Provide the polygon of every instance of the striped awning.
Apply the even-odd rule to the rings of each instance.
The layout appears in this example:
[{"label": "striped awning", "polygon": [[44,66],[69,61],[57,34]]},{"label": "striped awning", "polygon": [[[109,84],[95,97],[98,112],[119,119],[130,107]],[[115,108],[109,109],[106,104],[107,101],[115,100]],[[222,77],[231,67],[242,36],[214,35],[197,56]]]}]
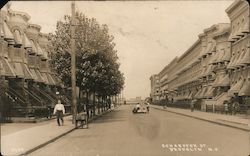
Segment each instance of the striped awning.
[{"label": "striped awning", "polygon": [[23,44],[22,39],[21,32],[20,31],[16,29],[15,31],[14,29],[14,35],[15,45],[19,45],[19,46]]},{"label": "striped awning", "polygon": [[202,93],[202,89],[199,89],[194,96],[194,98],[198,98],[196,99],[200,98],[200,94]]},{"label": "striped awning", "polygon": [[38,77],[36,73],[34,68],[30,68],[30,71],[32,75],[32,78],[35,80],[33,81],[38,81]]},{"label": "striped awning", "polygon": [[239,92],[241,89],[243,85],[244,81],[242,78],[241,79],[231,86],[230,90],[228,92],[229,97],[230,96],[234,96],[235,93],[239,93]]},{"label": "striped awning", "polygon": [[3,75],[9,77],[16,77],[16,76],[15,72],[13,68],[8,61],[8,59],[3,57],[0,57],[1,67],[1,75]]},{"label": "striped awning", "polygon": [[248,79],[244,81],[243,86],[240,90],[239,92],[239,96],[250,96],[250,79]]},{"label": "striped awning", "polygon": [[207,88],[207,89],[204,95],[205,98],[212,98],[213,97],[213,93],[214,89],[210,84]]},{"label": "striped awning", "polygon": [[33,78],[32,74],[27,65],[28,64],[24,64],[24,71],[25,79],[31,79],[29,80],[33,79]]},{"label": "striped awning", "polygon": [[207,91],[208,87],[207,86],[203,86],[202,90],[198,98],[205,98],[205,94]]},{"label": "striped awning", "polygon": [[205,51],[205,54],[209,54],[213,52],[214,50],[215,52],[215,43],[213,42],[209,42]]},{"label": "striped awning", "polygon": [[218,82],[216,85],[218,88],[218,86],[223,87],[230,86],[230,82],[229,75],[227,74],[225,74]]},{"label": "striped awning", "polygon": [[13,35],[5,21],[3,23],[3,30],[4,38],[8,43],[9,44],[14,44],[15,43],[14,40],[14,35]]},{"label": "striped awning", "polygon": [[229,86],[230,84],[229,85],[230,82],[229,75],[225,73],[223,74],[219,74],[216,78],[213,84],[214,89],[216,87],[220,87]]},{"label": "striped awning", "polygon": [[25,49],[30,48],[31,50],[32,46],[32,45],[26,34],[24,33],[23,37],[24,39],[24,48],[27,48]]},{"label": "striped awning", "polygon": [[47,73],[47,78],[49,82],[49,85],[55,85],[54,79],[52,77],[50,73]]},{"label": "striped awning", "polygon": [[37,69],[35,69],[35,70],[37,77],[37,82],[44,82],[43,78],[40,71]]},{"label": "striped awning", "polygon": [[46,72],[41,72],[41,74],[43,81],[45,84],[49,84],[49,82]]},{"label": "striped awning", "polygon": [[12,64],[16,77],[20,78],[24,78],[25,77],[23,68],[22,63],[18,62],[13,62]]}]

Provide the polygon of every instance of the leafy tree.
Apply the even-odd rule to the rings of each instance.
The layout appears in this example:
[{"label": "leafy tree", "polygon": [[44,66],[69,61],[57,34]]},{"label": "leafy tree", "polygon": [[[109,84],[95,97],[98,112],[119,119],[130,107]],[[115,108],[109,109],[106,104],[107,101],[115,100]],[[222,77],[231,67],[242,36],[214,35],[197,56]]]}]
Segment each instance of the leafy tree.
[{"label": "leafy tree", "polygon": [[[77,21],[75,37],[76,49],[76,83],[80,90],[89,93],[98,94],[99,97],[106,98],[110,96],[118,94],[122,90],[124,83],[124,78],[123,74],[119,70],[119,66],[117,52],[114,48],[115,44],[113,41],[114,37],[109,34],[108,25],[100,25],[94,18],[88,19],[84,14],[77,12],[76,17]],[[51,61],[54,68],[60,78],[63,82],[65,86],[70,87],[71,85],[71,66],[70,43],[70,16],[66,15],[65,16],[63,21],[58,21],[56,30],[54,34],[51,34],[51,46],[50,51],[52,59]]]}]

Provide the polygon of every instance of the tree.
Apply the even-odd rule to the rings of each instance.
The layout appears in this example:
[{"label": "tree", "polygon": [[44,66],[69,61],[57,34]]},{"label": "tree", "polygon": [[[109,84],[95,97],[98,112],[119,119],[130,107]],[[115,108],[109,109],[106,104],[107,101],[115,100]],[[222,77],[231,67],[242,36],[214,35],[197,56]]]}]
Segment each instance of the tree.
[{"label": "tree", "polygon": [[[114,37],[109,34],[108,25],[101,25],[93,18],[90,19],[81,13],[77,12],[76,17],[77,21],[75,41],[76,45],[76,83],[80,90],[89,93],[94,93],[94,99],[97,93],[99,97],[106,98],[110,96],[118,94],[122,90],[124,83],[124,78],[123,74],[119,70],[119,66],[117,52],[114,48],[115,44],[113,41]],[[64,84],[65,86],[70,87],[71,81],[71,73],[70,38],[70,16],[66,15],[65,16],[63,21],[58,21],[55,33],[51,35],[51,46],[50,51],[52,59],[51,61],[53,67]],[[95,105],[95,99],[94,101],[94,107]]]}]

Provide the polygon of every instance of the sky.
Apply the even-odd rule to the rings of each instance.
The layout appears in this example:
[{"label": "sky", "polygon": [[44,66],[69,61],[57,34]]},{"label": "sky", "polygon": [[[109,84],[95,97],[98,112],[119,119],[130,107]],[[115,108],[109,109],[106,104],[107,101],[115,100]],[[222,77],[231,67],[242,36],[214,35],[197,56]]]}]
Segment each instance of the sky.
[{"label": "sky", "polygon": [[[124,98],[133,98],[139,96],[143,98],[150,96],[150,75],[157,74],[169,63],[177,56],[181,56],[198,38],[198,36],[206,28],[218,23],[230,23],[229,19],[225,11],[233,2],[232,0],[206,1],[200,1],[76,1],[76,10],[82,12],[89,18],[96,18],[99,23],[108,25],[110,33],[114,36],[115,48],[118,52],[119,60],[121,64],[120,69],[124,74],[125,78],[125,87],[123,91]],[[42,26],[41,32],[46,33],[53,33],[56,28],[56,22],[63,19],[63,15],[71,13],[71,2],[67,1],[12,1],[11,9],[28,13],[31,17],[29,22]]]}]

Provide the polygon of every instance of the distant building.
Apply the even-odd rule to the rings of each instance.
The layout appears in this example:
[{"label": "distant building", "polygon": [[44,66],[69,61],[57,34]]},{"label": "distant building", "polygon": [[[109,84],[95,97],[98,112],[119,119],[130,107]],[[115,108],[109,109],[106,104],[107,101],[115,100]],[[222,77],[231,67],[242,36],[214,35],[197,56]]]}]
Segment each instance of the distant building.
[{"label": "distant building", "polygon": [[156,101],[160,99],[160,95],[159,82],[160,84],[159,80],[158,75],[154,75],[150,77],[151,84],[151,88],[150,97],[152,101]]}]

